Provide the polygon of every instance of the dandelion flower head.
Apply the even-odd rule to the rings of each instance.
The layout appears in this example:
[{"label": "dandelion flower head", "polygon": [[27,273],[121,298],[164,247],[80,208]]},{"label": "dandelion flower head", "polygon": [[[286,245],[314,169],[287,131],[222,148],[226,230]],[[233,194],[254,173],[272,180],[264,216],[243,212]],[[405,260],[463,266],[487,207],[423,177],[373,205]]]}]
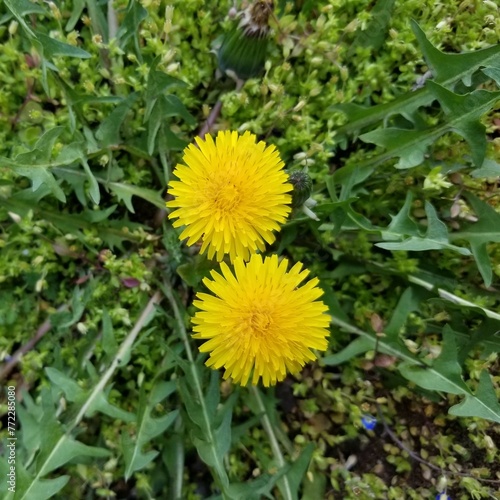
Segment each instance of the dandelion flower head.
[{"label": "dandelion flower head", "polygon": [[299,287],[309,273],[299,262],[287,272],[288,261],[284,258],[280,263],[276,254],[262,259],[262,255],[253,255],[247,264],[241,259],[234,260],[234,274],[225,263],[221,263],[221,274],[211,270],[212,280],[205,278],[204,283],[214,295],[199,292],[194,304],[199,310],[192,319],[194,338],[206,340],[200,347],[200,352],[209,352],[210,356],[206,364],[214,369],[225,368],[224,378],[232,377],[234,382],[246,385],[250,379],[255,386],[261,378],[265,386],[273,385],[285,378],[287,372],[298,373],[306,362],[316,359],[312,349],[323,350],[327,348],[328,327],[330,320],[325,304],[317,299],[324,293],[317,285],[319,280],[315,277]]},{"label": "dandelion flower head", "polygon": [[265,249],[265,243],[272,244],[275,239],[274,231],[278,231],[290,212],[291,194],[292,188],[278,152],[274,146],[266,146],[264,142],[256,142],[256,136],[247,131],[241,136],[236,132],[219,132],[215,140],[208,134],[204,140],[196,137],[196,145],[192,144],[184,150],[184,165],[178,164],[173,173],[179,180],[170,181],[169,192],[175,199],[166,203],[168,207],[176,209],[169,214],[174,227],[185,226],[179,239],[187,239],[187,244],[192,245],[202,239],[201,253],[207,252],[209,258],[215,256],[220,262],[227,253],[233,262],[237,256],[246,261],[257,251]]}]

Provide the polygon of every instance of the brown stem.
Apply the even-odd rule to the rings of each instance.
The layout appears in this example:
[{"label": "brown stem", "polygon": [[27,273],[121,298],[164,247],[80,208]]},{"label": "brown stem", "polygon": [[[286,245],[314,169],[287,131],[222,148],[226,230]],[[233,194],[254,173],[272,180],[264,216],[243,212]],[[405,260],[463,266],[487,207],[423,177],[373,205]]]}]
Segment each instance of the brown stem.
[{"label": "brown stem", "polygon": [[[6,362],[0,370],[0,380],[1,380],[8,376],[17,363],[19,362],[21,357],[32,349],[35,348],[34,347],[52,327],[52,325],[49,318],[39,327],[34,337],[16,351],[12,357]],[[57,312],[62,312],[68,310],[68,305],[61,305],[57,310]]]},{"label": "brown stem", "polygon": [[[215,122],[220,114],[222,107],[222,101],[218,100],[212,109],[206,121],[198,133],[199,137],[203,139],[206,134],[210,132]],[[237,92],[241,90],[245,82],[239,79],[236,82],[236,87],[235,89]]]},{"label": "brown stem", "polygon": [[443,469],[423,459],[415,452],[405,445],[390,428],[383,415],[380,405],[376,403],[378,415],[385,431],[392,440],[413,459],[440,473],[444,476],[448,475],[451,476],[469,477],[481,482],[493,484],[500,484],[500,480],[486,479],[478,477],[466,472],[452,471]]},{"label": "brown stem", "polygon": [[206,134],[210,132],[215,122],[219,115],[222,108],[222,101],[218,100],[215,105],[212,109],[206,121],[198,133],[199,137],[203,139]]},{"label": "brown stem", "polygon": [[32,79],[27,79],[27,92],[23,102],[19,108],[15,116],[11,119],[11,125],[13,130],[15,126],[16,126],[20,119],[21,114],[26,106],[31,101],[33,96],[32,93],[34,85],[34,80]]}]

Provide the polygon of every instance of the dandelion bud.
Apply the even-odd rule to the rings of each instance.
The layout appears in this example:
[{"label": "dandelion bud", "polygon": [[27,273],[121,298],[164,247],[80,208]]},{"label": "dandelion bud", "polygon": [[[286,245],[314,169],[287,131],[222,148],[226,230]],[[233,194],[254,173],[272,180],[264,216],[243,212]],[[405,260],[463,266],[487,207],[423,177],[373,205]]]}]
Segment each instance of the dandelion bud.
[{"label": "dandelion bud", "polygon": [[259,0],[253,2],[249,7],[236,15],[239,22],[234,24],[232,28],[224,37],[218,53],[218,63],[221,71],[235,74],[237,78],[244,80],[251,78],[259,74],[264,68],[267,48],[269,28],[268,21],[273,8],[273,2],[269,0]]},{"label": "dandelion bud", "polygon": [[309,175],[304,171],[295,170],[289,174],[289,182],[293,185],[292,198],[292,207],[295,208],[301,207],[310,196],[312,189],[312,181]]}]

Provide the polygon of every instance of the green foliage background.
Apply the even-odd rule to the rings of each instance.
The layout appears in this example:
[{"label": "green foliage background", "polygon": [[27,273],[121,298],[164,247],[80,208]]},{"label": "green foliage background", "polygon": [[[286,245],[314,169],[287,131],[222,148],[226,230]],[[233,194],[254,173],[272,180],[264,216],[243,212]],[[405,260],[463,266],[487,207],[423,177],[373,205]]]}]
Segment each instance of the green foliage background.
[{"label": "green foliage background", "polygon": [[[18,392],[17,493],[8,497],[6,480],[0,483],[2,497],[20,499],[71,498],[433,498],[444,489],[454,499],[497,498],[499,475],[500,240],[499,181],[500,15],[495,2],[366,1],[278,1],[265,73],[235,91],[233,81],[218,77],[211,43],[232,25],[227,15],[231,2],[137,0],[45,2],[5,0],[0,6],[0,334],[0,379]],[[309,167],[319,223],[298,212],[284,227],[271,251],[303,263],[319,278],[333,319],[330,349],[317,363],[272,390],[236,388],[205,368],[189,335],[192,296],[213,264],[182,244],[165,216],[164,201],[171,171],[218,99],[224,104],[216,128],[251,131],[278,148],[288,168]],[[381,413],[376,431],[364,430],[361,417]],[[6,478],[7,461],[0,461],[0,476]]]}]

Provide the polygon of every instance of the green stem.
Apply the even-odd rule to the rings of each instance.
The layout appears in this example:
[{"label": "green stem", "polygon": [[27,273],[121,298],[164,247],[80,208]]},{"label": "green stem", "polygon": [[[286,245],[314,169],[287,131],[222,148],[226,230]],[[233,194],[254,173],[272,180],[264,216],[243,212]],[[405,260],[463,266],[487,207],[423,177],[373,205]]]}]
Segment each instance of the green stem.
[{"label": "green stem", "polygon": [[182,418],[178,415],[175,426],[175,433],[173,442],[175,459],[175,466],[176,470],[173,479],[172,491],[174,500],[182,500],[183,481],[185,456],[184,447],[181,436],[182,422]]},{"label": "green stem", "polygon": [[500,321],[500,314],[476,303],[460,297],[455,294],[444,289],[439,286],[417,276],[409,274],[405,274],[393,269],[384,269],[382,264],[370,261],[370,265],[374,266],[377,270],[388,271],[392,274],[395,274],[407,280],[412,283],[424,288],[429,291],[435,293],[443,299],[454,304],[462,306],[481,309],[487,317]]},{"label": "green stem", "polygon": [[436,293],[443,299],[453,303],[459,305],[467,307],[479,308],[484,312],[486,316],[492,319],[500,320],[500,314],[499,314],[484,307],[462,298],[452,293],[424,280],[415,276],[409,275],[407,278],[410,282],[418,285]]},{"label": "green stem", "polygon": [[[280,469],[285,467],[286,463],[280,448],[277,437],[270,420],[265,407],[259,391],[257,387],[251,384],[250,389],[256,400],[258,408],[262,415],[261,419],[262,425],[269,439],[272,450],[277,464]],[[293,500],[293,497],[291,489],[286,473],[282,479],[283,489],[282,493],[285,500]]]},{"label": "green stem", "polygon": [[121,345],[110,366],[101,378],[98,384],[96,385],[77,415],[67,432],[68,433],[78,425],[93,402],[95,398],[103,392],[104,388],[121,362],[130,350],[138,335],[144,326],[151,318],[155,305],[162,301],[160,292],[155,292],[142,312],[136,323]]},{"label": "green stem", "polygon": [[46,474],[45,469],[52,459],[65,444],[74,428],[80,423],[96,398],[101,395],[107,383],[110,379],[122,360],[131,348],[135,340],[142,329],[151,318],[155,305],[161,301],[162,297],[160,292],[156,292],[151,298],[134,326],[121,345],[113,361],[98,383],[94,388],[81,408],[78,414],[68,426],[64,435],[54,444],[53,448],[42,464],[39,464],[40,468],[35,476],[31,481],[20,500],[25,500],[29,498],[33,498],[35,494],[34,490],[40,487],[40,480]]},{"label": "green stem", "polygon": [[[194,365],[194,358],[186,328],[176,300],[173,294],[172,289],[169,283],[165,281],[164,284],[163,291],[172,308],[179,330],[180,336],[185,348],[187,356],[189,361],[192,366]],[[201,385],[202,384],[198,385],[199,381],[198,376],[195,369],[193,371],[193,375],[197,385],[196,389],[201,391],[198,393],[203,396],[201,389]]]},{"label": "green stem", "polygon": [[214,469],[216,482],[221,489],[224,498],[229,498],[226,491],[229,480],[226,474],[221,473],[226,470],[222,461],[216,448],[216,440],[212,428],[212,423],[206,406],[200,378],[196,366],[187,331],[180,310],[169,283],[166,280],[162,288],[166,297],[172,308],[177,324],[182,342],[183,342],[189,363],[192,380],[194,381],[194,389],[201,408],[204,422],[204,431],[206,439],[210,446],[212,455],[215,465]]}]

